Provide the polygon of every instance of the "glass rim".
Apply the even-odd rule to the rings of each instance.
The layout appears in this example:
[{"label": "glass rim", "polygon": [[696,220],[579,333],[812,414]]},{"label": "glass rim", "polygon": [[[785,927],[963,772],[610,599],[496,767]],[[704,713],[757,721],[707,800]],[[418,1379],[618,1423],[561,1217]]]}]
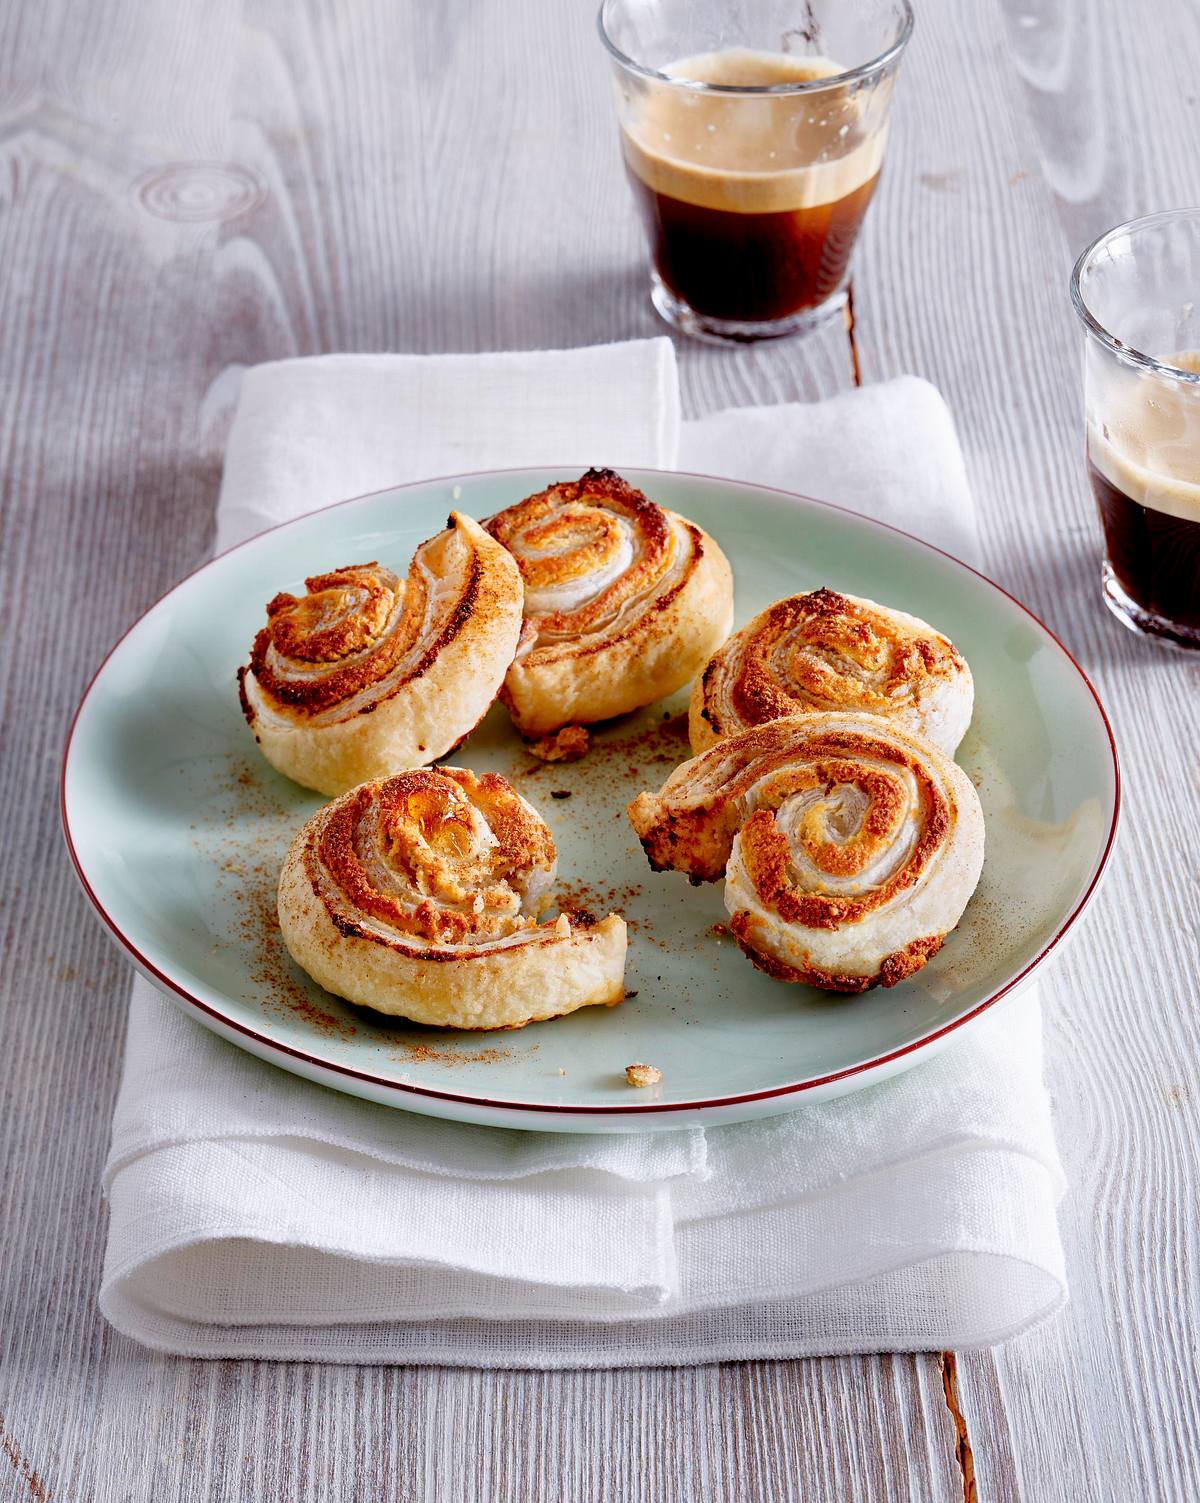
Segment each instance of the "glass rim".
[{"label": "glass rim", "polygon": [[1120,360],[1159,375],[1191,384],[1200,384],[1200,372],[1187,370],[1169,363],[1127,344],[1107,329],[1087,305],[1081,281],[1092,263],[1114,238],[1173,221],[1193,220],[1200,230],[1200,207],[1185,207],[1160,211],[1126,221],[1107,230],[1090,243],[1079,255],[1072,270],[1070,282],[1073,307],[1086,331]]},{"label": "glass rim", "polygon": [[639,62],[625,53],[610,36],[604,19],[615,0],[601,0],[597,13],[597,28],[604,46],[617,63],[642,78],[698,93],[731,96],[782,96],[812,93],[858,81],[883,70],[900,56],[912,35],[914,17],[910,0],[896,0],[901,18],[898,34],[888,48],[874,58],[860,65],[820,79],[768,85],[716,84],[669,75]]}]

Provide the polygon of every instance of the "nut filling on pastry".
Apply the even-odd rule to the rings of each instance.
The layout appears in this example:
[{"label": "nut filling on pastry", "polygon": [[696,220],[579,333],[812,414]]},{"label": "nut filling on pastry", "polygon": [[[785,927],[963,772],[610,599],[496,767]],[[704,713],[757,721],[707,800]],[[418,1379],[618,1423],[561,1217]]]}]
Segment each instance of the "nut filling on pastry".
[{"label": "nut filling on pastry", "polygon": [[501,775],[443,768],[413,770],[354,788],[315,815],[300,831],[285,860],[279,887],[279,918],[285,942],[294,958],[318,983],[356,1003],[432,1025],[461,1028],[514,1027],[590,1005],[622,1001],[627,927],[617,914],[598,920],[585,912],[540,922],[551,901],[557,858],[551,831],[536,811]]},{"label": "nut filling on pastry", "polygon": [[[377,562],[347,566],[305,580],[307,594],[298,598],[282,592],[267,604],[268,624],[256,635],[249,667],[262,691],[278,703],[307,711],[315,724],[363,711],[389,691],[389,679],[397,665],[408,660],[427,620],[431,594],[428,566],[422,558],[410,584]],[[472,582],[467,580],[464,593],[469,594]]]},{"label": "nut filling on pastry", "polygon": [[922,620],[868,601],[824,588],[775,602],[727,641],[710,660],[693,692],[689,728],[693,749],[699,752],[723,738],[778,718],[810,711],[860,711],[892,718],[927,736],[952,756],[971,719],[974,689],[969,668],[952,643]]},{"label": "nut filling on pastry", "polygon": [[688,682],[728,633],[732,619],[732,577],[727,560],[712,538],[690,521],[656,504],[610,470],[589,470],[579,481],[556,484],[491,517],[487,529],[514,555],[524,584],[525,620],[518,652],[501,693],[520,732],[536,738],[570,724],[589,724],[648,704]]},{"label": "nut filling on pastry", "polygon": [[979,879],[984,847],[983,817],[976,791],[963,771],[926,738],[870,715],[808,714],[774,721],[721,742],[676,769],[658,795],[643,793],[630,805],[629,814],[653,867],[683,871],[699,882],[724,877],[731,932],[756,966],[773,976],[849,993],[895,983],[923,967],[958,921]]},{"label": "nut filling on pastry", "polygon": [[522,587],[512,559],[475,521],[455,513],[444,531],[417,548],[406,580],[378,562],[345,566],[307,579],[305,595],[278,594],[267,606],[267,623],[256,636],[248,665],[238,675],[243,711],[269,761],[297,781],[326,793],[337,793],[365,779],[434,761],[471,732],[495,697],[515,652],[521,627]]}]

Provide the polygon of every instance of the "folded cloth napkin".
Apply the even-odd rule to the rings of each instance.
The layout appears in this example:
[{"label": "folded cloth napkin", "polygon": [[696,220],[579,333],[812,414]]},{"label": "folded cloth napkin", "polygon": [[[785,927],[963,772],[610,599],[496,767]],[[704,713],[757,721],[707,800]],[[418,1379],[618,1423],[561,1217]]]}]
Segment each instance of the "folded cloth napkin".
[{"label": "folded cloth napkin", "polygon": [[[202,1356],[543,1367],[685,1364],[724,1359],[979,1345],[1008,1337],[1050,1312],[1066,1295],[1054,1204],[1063,1189],[1041,1069],[1041,1022],[1036,997],[1027,989],[937,1058],[870,1090],[754,1124],[629,1135],[521,1133],[440,1122],[341,1096],[270,1067],[203,1030],[139,979],[132,995],[125,1067],[105,1181],[112,1211],[100,1306],[115,1326],[153,1348]],[[493,464],[680,466],[804,490],[925,532],[973,557],[975,519],[951,417],[930,385],[908,377],[819,404],[733,411],[681,426],[672,345],[658,340],[585,350],[471,357],[325,357],[258,367],[246,373],[230,438],[217,527],[220,545],[355,490]]]},{"label": "folded cloth napkin", "polygon": [[350,355],[286,360],[250,368],[241,383],[234,430],[228,444],[218,515],[217,550],[317,507],[402,482],[487,468],[593,463],[599,454],[609,466],[673,467],[679,441],[680,411],[674,349],[666,338],[571,351],[438,356]]}]

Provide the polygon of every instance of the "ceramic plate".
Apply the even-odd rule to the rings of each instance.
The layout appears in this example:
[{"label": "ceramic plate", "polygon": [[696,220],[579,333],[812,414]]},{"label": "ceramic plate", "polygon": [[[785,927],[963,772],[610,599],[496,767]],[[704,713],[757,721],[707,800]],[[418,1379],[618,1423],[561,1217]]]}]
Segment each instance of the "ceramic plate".
[{"label": "ceramic plate", "polygon": [[[1093,689],[1067,652],[1024,607],[964,564],[893,529],[820,502],[714,478],[629,471],[631,481],[713,533],[734,565],[738,625],[778,597],[824,584],[926,617],[954,640],[974,669],[976,717],[957,757],[978,785],[988,822],[984,875],[958,929],[930,965],[901,986],[846,999],[767,979],[718,928],[725,916],[719,884],[697,889],[677,874],[652,874],[623,812],[640,789],[657,787],[686,752],[685,694],[608,727],[584,762],[550,767],[528,757],[498,706],[452,760],[509,776],[549,821],[558,844],[560,879],[577,905],[623,912],[631,928],[626,1003],[502,1033],[458,1035],[385,1020],[341,1002],[310,982],[283,952],[273,920],[276,871],[291,835],[322,800],[278,775],[262,760],[239,712],[234,678],[273,595],[340,561],[379,558],[403,575],[414,546],[440,528],[452,506],[483,518],[562,475],[532,469],[450,477],[358,498],[261,535],[199,569],[151,609],[114,648],[85,695],[69,737],[62,782],[63,823],[79,875],[98,912],[138,967],[203,1024],[258,1056],[324,1084],[394,1106],[453,1119],[545,1130],[621,1130],[747,1119],[871,1084],[947,1044],[1033,973],[1083,911],[1113,846],[1120,780],[1111,730]],[[660,1087],[634,1091],[624,1081],[625,1064],[646,1061],[664,1072]]]}]

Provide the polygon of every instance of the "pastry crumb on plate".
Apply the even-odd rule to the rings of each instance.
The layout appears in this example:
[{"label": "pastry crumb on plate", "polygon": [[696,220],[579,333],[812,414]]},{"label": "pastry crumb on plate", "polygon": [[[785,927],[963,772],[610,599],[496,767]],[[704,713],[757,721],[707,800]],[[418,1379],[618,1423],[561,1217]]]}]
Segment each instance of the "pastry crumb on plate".
[{"label": "pastry crumb on plate", "polygon": [[588,753],[590,742],[589,733],[585,727],[580,725],[567,725],[551,735],[527,743],[527,749],[532,755],[545,762],[569,762],[579,760]]}]

